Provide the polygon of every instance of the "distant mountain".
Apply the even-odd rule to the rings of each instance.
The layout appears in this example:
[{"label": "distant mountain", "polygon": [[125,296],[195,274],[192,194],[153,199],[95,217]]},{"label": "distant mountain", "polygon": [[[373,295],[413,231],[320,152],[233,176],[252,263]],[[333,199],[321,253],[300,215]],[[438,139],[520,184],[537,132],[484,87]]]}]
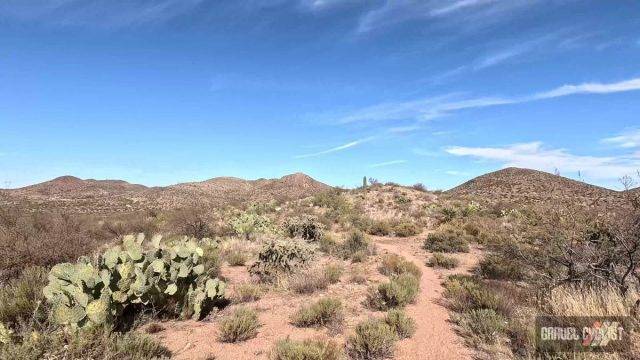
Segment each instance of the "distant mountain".
[{"label": "distant mountain", "polygon": [[620,206],[623,197],[623,193],[540,171],[511,167],[479,176],[447,191],[447,193],[456,196],[469,196],[483,198],[491,200],[524,203],[529,203],[559,201],[565,203],[588,206]]},{"label": "distant mountain", "polygon": [[297,173],[277,179],[246,180],[232,177],[221,177],[199,182],[184,183],[163,187],[148,187],[119,180],[85,180],[70,176],[63,176],[49,181],[17,189],[3,190],[0,203],[8,203],[34,207],[58,209],[81,212],[101,212],[142,210],[154,207],[167,209],[191,206],[211,206],[236,205],[251,201],[287,201],[307,197],[331,188],[302,173]]}]

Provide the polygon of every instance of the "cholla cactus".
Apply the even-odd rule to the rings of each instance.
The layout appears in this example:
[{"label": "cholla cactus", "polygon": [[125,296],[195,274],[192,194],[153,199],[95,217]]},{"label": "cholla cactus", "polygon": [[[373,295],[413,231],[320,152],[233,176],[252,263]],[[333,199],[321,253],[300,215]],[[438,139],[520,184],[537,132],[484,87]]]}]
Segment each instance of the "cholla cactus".
[{"label": "cholla cactus", "polygon": [[272,226],[271,221],[267,217],[263,215],[259,215],[253,212],[243,212],[238,216],[231,220],[231,225],[234,230],[239,236],[243,236],[247,241],[256,233],[265,233],[270,231]]},{"label": "cholla cactus", "polygon": [[250,267],[249,272],[265,281],[275,281],[279,275],[283,274],[290,273],[296,268],[306,265],[314,256],[313,248],[304,242],[295,240],[270,240],[264,244],[258,255],[258,260]]},{"label": "cholla cactus", "polygon": [[324,229],[324,225],[320,223],[316,217],[308,215],[304,215],[299,217],[292,217],[287,219],[283,225],[288,236],[293,237],[300,237],[309,241],[318,241],[322,237]]},{"label": "cholla cactus", "polygon": [[152,306],[157,309],[164,309],[171,304],[177,304],[180,309],[180,316],[199,318],[205,305],[223,296],[225,284],[217,279],[208,278],[204,273],[206,268],[200,262],[203,252],[194,239],[185,238],[168,244],[161,244],[161,236],[154,237],[146,250],[143,245],[145,238],[142,233],[137,236],[129,235],[124,237],[122,245],[110,248],[93,264],[86,258],[81,258],[76,264],[64,263],[54,266],[49,274],[49,283],[43,290],[45,297],[52,305],[52,318],[57,324],[79,327],[99,325],[110,322],[118,317],[126,307],[132,304],[139,304]]}]

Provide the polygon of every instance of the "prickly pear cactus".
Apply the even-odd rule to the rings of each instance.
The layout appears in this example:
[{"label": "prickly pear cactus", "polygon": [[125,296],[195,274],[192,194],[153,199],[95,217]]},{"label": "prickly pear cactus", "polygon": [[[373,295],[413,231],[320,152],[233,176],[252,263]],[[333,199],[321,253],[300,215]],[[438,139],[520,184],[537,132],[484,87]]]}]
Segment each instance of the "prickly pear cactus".
[{"label": "prickly pear cactus", "polygon": [[117,319],[127,307],[136,304],[166,311],[177,311],[181,317],[201,318],[202,311],[216,300],[224,296],[225,284],[217,279],[212,279],[205,275],[204,265],[200,263],[204,252],[195,239],[186,238],[166,243],[161,243],[161,237],[155,236],[147,245],[143,233],[136,236],[130,235],[123,237],[122,244],[109,249],[93,263],[86,259],[80,259],[76,264],[64,263],[54,266],[49,273],[49,283],[43,290],[45,297],[52,305],[52,320],[58,324],[79,327],[100,325]]}]

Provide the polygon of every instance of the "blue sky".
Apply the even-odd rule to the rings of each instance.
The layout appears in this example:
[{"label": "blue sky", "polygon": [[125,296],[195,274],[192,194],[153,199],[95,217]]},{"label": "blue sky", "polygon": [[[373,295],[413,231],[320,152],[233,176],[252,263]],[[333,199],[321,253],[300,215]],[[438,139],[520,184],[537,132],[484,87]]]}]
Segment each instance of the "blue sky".
[{"label": "blue sky", "polygon": [[0,0],[0,187],[19,187],[66,174],[87,178],[115,178],[148,185],[165,185],[220,176],[269,178],[300,171],[333,185],[356,186],[364,175],[407,184],[422,182],[430,188],[449,188],[478,175],[507,166],[535,168],[618,189],[618,178],[640,168],[640,3],[636,1],[449,0],[397,1],[367,0],[163,0],[159,1],[121,0]]}]

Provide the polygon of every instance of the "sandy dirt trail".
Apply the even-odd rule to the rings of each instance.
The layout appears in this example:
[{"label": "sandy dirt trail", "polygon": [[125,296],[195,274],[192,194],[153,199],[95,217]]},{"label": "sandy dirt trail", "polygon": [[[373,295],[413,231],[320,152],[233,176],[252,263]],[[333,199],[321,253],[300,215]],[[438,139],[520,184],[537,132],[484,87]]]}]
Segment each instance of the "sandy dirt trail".
[{"label": "sandy dirt trail", "polygon": [[441,278],[435,270],[425,265],[426,257],[424,251],[420,250],[415,240],[401,239],[377,238],[376,243],[380,252],[394,253],[402,256],[418,265],[422,271],[421,284],[421,293],[415,304],[406,307],[406,313],[416,321],[417,327],[415,335],[398,343],[394,359],[400,360],[455,359],[472,359],[472,352],[464,346],[463,341],[455,332],[451,323],[449,314],[446,308],[440,304],[443,290]]}]

